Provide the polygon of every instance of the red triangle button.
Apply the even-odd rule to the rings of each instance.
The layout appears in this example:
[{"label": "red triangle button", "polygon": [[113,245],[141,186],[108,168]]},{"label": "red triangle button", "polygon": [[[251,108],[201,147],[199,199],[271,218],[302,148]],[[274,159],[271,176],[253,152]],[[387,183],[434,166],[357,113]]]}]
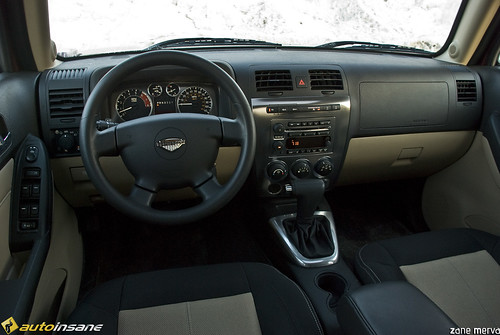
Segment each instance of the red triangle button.
[{"label": "red triangle button", "polygon": [[308,80],[304,77],[300,76],[301,77],[296,77],[296,86],[299,88],[303,88],[308,87],[306,80]]}]

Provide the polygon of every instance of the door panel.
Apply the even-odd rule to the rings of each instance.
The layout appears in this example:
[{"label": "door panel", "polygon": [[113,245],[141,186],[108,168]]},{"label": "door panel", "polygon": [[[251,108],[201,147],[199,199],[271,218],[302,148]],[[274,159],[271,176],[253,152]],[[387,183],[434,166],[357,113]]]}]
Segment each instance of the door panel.
[{"label": "door panel", "polygon": [[9,245],[9,221],[11,201],[11,188],[13,173],[14,161],[11,159],[0,171],[0,280],[7,278],[7,269],[11,260]]},{"label": "door panel", "polygon": [[[0,322],[12,317],[19,323],[26,322],[30,313],[35,293],[48,249],[49,242],[46,230],[29,234],[45,236],[33,242],[29,242],[24,249],[13,250],[13,231],[19,232],[21,225],[13,224],[12,218],[20,214],[19,207],[21,191],[20,174],[26,179],[25,168],[28,162],[25,158],[27,145],[34,142],[45,153],[44,145],[31,135],[38,135],[38,112],[36,100],[36,82],[39,74],[34,72],[22,73],[0,73],[0,80],[0,251]],[[44,155],[44,161],[39,159],[40,166],[34,167],[44,173],[43,177],[29,179],[44,185],[46,190],[52,191],[51,174],[47,163],[49,158],[42,152],[40,158]],[[29,198],[31,208],[38,211],[37,206],[45,201],[52,201],[48,194],[40,193],[40,201]],[[40,222],[49,220],[40,218]],[[26,142],[30,137],[32,142]]]}]

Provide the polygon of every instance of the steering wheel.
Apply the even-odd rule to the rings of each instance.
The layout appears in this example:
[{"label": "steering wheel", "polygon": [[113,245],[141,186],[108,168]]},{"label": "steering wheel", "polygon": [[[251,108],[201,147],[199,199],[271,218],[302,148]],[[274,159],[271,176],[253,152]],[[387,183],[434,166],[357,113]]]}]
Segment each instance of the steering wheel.
[{"label": "steering wheel", "polygon": [[[252,111],[244,94],[232,77],[212,62],[195,55],[178,51],[155,51],[138,55],[126,60],[110,70],[98,83],[91,93],[83,111],[80,129],[80,148],[83,162],[90,179],[108,202],[117,209],[133,217],[155,223],[173,225],[195,221],[214,213],[228,203],[236,194],[244,183],[251,169],[255,153],[256,142],[255,127]],[[210,115],[173,113],[149,116],[125,122],[103,131],[97,131],[96,124],[98,112],[112,92],[125,78],[142,69],[163,65],[180,66],[195,70],[212,79],[230,99],[236,115],[235,119]],[[116,190],[105,176],[98,159],[103,156],[120,156],[135,180],[130,194],[126,196]],[[183,187],[190,187],[203,199],[199,204],[185,209],[171,210],[162,210],[151,207],[159,190],[179,189]],[[241,152],[235,171],[227,182],[223,185],[219,183],[214,172],[214,165],[220,146],[233,146],[241,145]]]}]

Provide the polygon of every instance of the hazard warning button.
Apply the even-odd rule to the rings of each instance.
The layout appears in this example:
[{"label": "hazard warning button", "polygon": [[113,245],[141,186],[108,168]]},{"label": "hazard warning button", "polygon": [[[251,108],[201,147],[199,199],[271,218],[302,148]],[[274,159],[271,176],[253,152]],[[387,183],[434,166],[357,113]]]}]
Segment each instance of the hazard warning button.
[{"label": "hazard warning button", "polygon": [[296,79],[296,87],[299,88],[306,88],[308,87],[307,82],[307,78],[302,76],[297,76]]}]

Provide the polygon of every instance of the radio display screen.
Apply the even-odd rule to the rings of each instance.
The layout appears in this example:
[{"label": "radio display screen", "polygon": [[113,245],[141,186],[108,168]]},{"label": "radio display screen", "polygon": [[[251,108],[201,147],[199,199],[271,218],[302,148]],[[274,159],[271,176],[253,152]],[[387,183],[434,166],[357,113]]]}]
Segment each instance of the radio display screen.
[{"label": "radio display screen", "polygon": [[299,149],[320,148],[325,147],[328,140],[329,136],[309,136],[307,137],[291,137],[286,140],[286,149]]}]

